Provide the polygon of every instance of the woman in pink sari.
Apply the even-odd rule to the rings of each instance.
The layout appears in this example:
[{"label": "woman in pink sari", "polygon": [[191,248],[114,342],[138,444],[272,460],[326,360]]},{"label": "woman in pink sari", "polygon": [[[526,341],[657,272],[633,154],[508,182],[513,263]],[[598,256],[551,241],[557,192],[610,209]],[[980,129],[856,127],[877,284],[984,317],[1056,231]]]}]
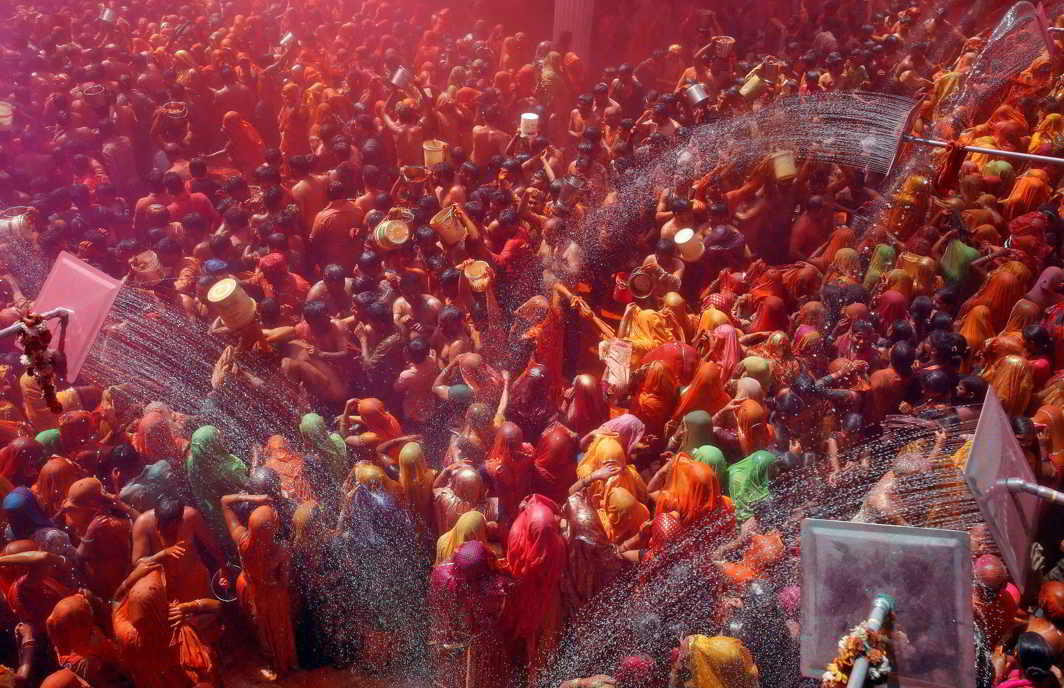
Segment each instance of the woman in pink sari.
[{"label": "woman in pink sari", "polygon": [[742,347],[740,343],[737,330],[729,325],[721,325],[714,329],[711,337],[709,359],[715,361],[721,366],[724,379],[730,379],[734,373],[736,367],[743,355]]},{"label": "woman in pink sari", "polygon": [[998,688],[1057,688],[1059,683],[1052,672],[1052,668],[1055,662],[1053,650],[1042,636],[1033,632],[1024,632],[1018,637],[1011,660],[1015,664],[1004,681],[998,684]]}]

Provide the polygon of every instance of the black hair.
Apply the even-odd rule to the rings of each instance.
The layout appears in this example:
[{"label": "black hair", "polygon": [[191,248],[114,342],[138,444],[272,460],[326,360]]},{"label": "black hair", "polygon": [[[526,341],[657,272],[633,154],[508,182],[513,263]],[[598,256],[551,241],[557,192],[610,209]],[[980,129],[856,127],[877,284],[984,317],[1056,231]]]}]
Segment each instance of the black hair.
[{"label": "black hair", "polygon": [[1055,656],[1047,641],[1039,633],[1029,632],[1019,634],[1014,651],[1014,656],[1022,668],[1025,677],[1029,680],[1038,683],[1052,678],[1052,668],[1055,662]]}]

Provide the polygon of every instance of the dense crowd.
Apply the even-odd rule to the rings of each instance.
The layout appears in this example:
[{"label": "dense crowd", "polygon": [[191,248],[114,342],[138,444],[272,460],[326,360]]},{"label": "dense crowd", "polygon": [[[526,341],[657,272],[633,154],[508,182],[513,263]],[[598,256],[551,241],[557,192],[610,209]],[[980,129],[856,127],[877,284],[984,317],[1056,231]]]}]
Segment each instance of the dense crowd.
[{"label": "dense crowd", "polygon": [[[490,7],[415,2],[100,4],[78,0],[8,7],[0,43],[0,204],[7,211],[0,325],[39,328],[24,260],[52,264],[63,250],[117,279],[145,306],[100,336],[137,338],[141,319],[184,322],[225,345],[208,382],[214,405],[188,409],[91,363],[73,386],[64,380],[62,354],[50,378],[13,337],[1,342],[0,459],[4,547],[0,558],[2,685],[167,688],[220,685],[233,647],[256,647],[267,679],[328,665],[452,687],[780,688],[809,684],[798,676],[798,523],[848,484],[866,488],[834,515],[863,522],[941,526],[941,514],[903,498],[919,478],[958,483],[972,446],[953,437],[993,389],[1039,483],[1064,485],[1064,305],[1058,165],[1031,165],[957,149],[922,157],[891,178],[785,151],[739,154],[751,141],[722,141],[709,163],[703,140],[651,198],[628,192],[637,177],[717,123],[794,100],[862,89],[920,101],[914,127],[964,145],[1057,156],[1064,148],[1064,66],[1045,52],[975,104],[960,98],[1003,7],[805,0],[733,14],[674,1],[602,3],[593,21],[594,57],[481,17]],[[1058,687],[1064,650],[1064,534],[1050,516],[1038,525],[1029,595],[1020,596],[984,526],[971,520],[980,687]],[[696,614],[618,639],[610,665],[558,661],[596,600],[621,584],[638,591],[665,565],[703,581]],[[236,395],[269,396],[294,417],[286,433],[227,437],[227,401]],[[926,433],[876,464],[868,447],[886,446],[900,419]],[[742,616],[767,605],[775,609],[771,634]],[[824,686],[844,685],[846,676],[828,671]]]}]

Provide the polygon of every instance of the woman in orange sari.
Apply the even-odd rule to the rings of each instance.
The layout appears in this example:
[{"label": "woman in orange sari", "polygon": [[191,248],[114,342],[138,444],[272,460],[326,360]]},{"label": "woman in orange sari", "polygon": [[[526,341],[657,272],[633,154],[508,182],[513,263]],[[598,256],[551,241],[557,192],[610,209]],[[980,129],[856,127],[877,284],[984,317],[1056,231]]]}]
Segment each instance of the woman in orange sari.
[{"label": "woman in orange sari", "polygon": [[[220,500],[230,535],[239,550],[242,568],[236,583],[236,588],[241,608],[255,627],[261,648],[269,656],[272,670],[278,677],[296,667],[296,653],[288,585],[289,569],[289,551],[276,540],[280,520],[267,495],[226,495]],[[248,525],[244,526],[233,505],[238,502],[246,502],[256,506],[248,519]]]},{"label": "woman in orange sari", "polygon": [[958,331],[965,339],[968,344],[969,350],[973,355],[980,351],[987,340],[996,334],[992,324],[990,311],[987,306],[981,304],[972,308],[961,320]]},{"label": "woman in orange sari", "polygon": [[744,553],[740,562],[736,563],[724,563],[721,567],[723,572],[734,585],[742,586],[754,579],[761,577],[784,558],[785,548],[779,532],[772,531],[763,535],[759,534],[752,536],[749,546]]},{"label": "woman in orange sari", "polygon": [[257,168],[265,162],[265,145],[257,130],[237,112],[229,111],[223,116],[222,129],[228,140],[223,151],[228,156],[234,167],[249,178]]},{"label": "woman in orange sari", "polygon": [[771,427],[768,422],[769,416],[767,409],[760,403],[752,399],[745,399],[739,405],[735,413],[738,438],[743,455],[749,456],[755,452],[769,447],[774,439]]},{"label": "woman in orange sari", "polygon": [[1046,171],[1038,168],[1032,168],[1017,178],[1010,194],[1003,202],[1003,214],[1007,220],[1011,220],[1019,216],[1035,210],[1047,201],[1052,193],[1052,189],[1049,183],[1049,176]]},{"label": "woman in orange sari", "polygon": [[990,311],[991,322],[996,330],[1000,331],[1006,323],[1008,316],[1016,302],[1025,294],[1026,286],[1012,272],[1001,267],[992,273],[979,291],[961,306],[960,315],[964,316],[977,305],[986,305]]},{"label": "woman in orange sari", "polygon": [[838,251],[844,248],[851,247],[854,243],[856,239],[856,235],[852,229],[844,226],[840,226],[831,235],[826,246],[814,257],[810,258],[808,262],[814,266],[822,273],[826,273],[830,264],[833,262]]},{"label": "woman in orange sari", "polygon": [[846,247],[838,250],[835,254],[825,272],[824,284],[860,284],[863,280],[860,255],[855,249]]},{"label": "woman in orange sari", "polygon": [[633,386],[635,391],[632,398],[632,414],[638,417],[645,425],[648,433],[661,437],[665,424],[671,416],[679,397],[677,382],[662,361],[654,361],[634,374]]},{"label": "woman in orange sari", "polygon": [[58,456],[53,456],[41,469],[35,482],[31,489],[43,511],[50,518],[55,518],[59,513],[67,496],[70,486],[87,475],[83,469],[68,459]]},{"label": "woman in orange sari", "polygon": [[606,536],[613,545],[620,546],[634,536],[638,534],[643,525],[650,517],[649,509],[627,490],[619,486],[611,489],[603,505],[598,508],[597,513]]},{"label": "woman in orange sari", "polygon": [[1000,359],[983,372],[982,376],[993,389],[999,398],[1003,409],[1011,416],[1018,416],[1024,414],[1031,400],[1034,386],[1033,373],[1025,357],[1017,355],[1009,355]]},{"label": "woman in orange sari", "polygon": [[1028,326],[1038,324],[1041,318],[1043,308],[1035,303],[1024,298],[1016,302],[1010,313],[1009,318],[1000,334],[1022,339],[1024,329]]},{"label": "woman in orange sari", "polygon": [[1038,426],[1044,426],[1039,428],[1040,434],[1044,433],[1048,442],[1049,458],[1056,471],[1056,481],[1058,485],[1064,482],[1064,414],[1059,406],[1047,404],[1040,407],[1031,419]]},{"label": "woman in orange sari", "polygon": [[436,472],[428,468],[422,446],[415,442],[408,442],[402,448],[399,454],[399,485],[401,489],[404,503],[409,510],[417,516],[423,529],[432,531],[434,526],[433,501],[433,488]]},{"label": "woman in orange sari", "polygon": [[699,364],[694,377],[681,396],[678,405],[672,415],[672,421],[679,422],[687,413],[697,410],[707,411],[712,415],[721,409],[731,400],[724,388],[723,370],[720,365],[711,361],[704,361]]},{"label": "woman in orange sari", "polygon": [[310,153],[309,135],[310,117],[308,110],[304,107],[301,101],[301,90],[298,84],[289,81],[282,89],[283,104],[278,115],[278,129],[281,135],[280,149],[285,156],[304,155]]},{"label": "woman in orange sari", "polygon": [[[602,433],[595,436],[577,467],[577,481],[570,489],[570,494],[583,490],[590,505],[596,509],[603,507],[604,499],[610,490],[616,487],[624,488],[641,502],[647,500],[647,487],[636,468],[628,462],[628,455],[619,435],[608,433]],[[614,475],[603,478],[599,472],[606,468]]]},{"label": "woman in orange sari", "polygon": [[123,673],[115,646],[95,620],[92,607],[85,596],[78,594],[63,598],[53,609],[46,622],[48,637],[54,647],[61,665],[73,672],[89,686],[108,686],[119,680]]},{"label": "woman in orange sari", "polygon": [[722,495],[718,478],[713,468],[707,464],[695,460],[686,454],[680,454],[673,463],[666,487],[656,494],[656,514],[671,513],[685,529],[695,524],[708,514],[719,511],[722,516],[731,517],[731,524],[734,525],[734,517],[730,499]]}]

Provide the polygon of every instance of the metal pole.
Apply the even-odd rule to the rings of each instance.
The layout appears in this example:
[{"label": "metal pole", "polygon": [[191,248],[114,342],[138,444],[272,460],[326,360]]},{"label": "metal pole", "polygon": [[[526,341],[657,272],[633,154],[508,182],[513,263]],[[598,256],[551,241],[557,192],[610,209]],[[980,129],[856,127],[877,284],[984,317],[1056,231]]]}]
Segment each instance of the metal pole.
[{"label": "metal pole", "polygon": [[1009,478],[1004,481],[1007,489],[1012,492],[1025,492],[1055,504],[1064,504],[1064,492],[1058,491],[1050,488],[1025,481],[1019,478]]},{"label": "metal pole", "polygon": [[[871,612],[866,622],[867,627],[869,631],[880,631],[888,615],[893,610],[895,605],[894,600],[890,596],[881,594],[877,596],[873,602]],[[869,667],[869,659],[863,655],[856,659],[847,684],[847,688],[863,688]]]},{"label": "metal pole", "polygon": [[[1006,158],[1047,164],[1064,165],[1064,158],[1060,158],[1035,154],[1001,150],[971,146],[966,146],[962,148],[967,152],[984,154],[994,157]],[[922,138],[908,135],[903,135],[902,140],[908,142],[932,147],[945,148],[950,144],[945,141]]]}]

